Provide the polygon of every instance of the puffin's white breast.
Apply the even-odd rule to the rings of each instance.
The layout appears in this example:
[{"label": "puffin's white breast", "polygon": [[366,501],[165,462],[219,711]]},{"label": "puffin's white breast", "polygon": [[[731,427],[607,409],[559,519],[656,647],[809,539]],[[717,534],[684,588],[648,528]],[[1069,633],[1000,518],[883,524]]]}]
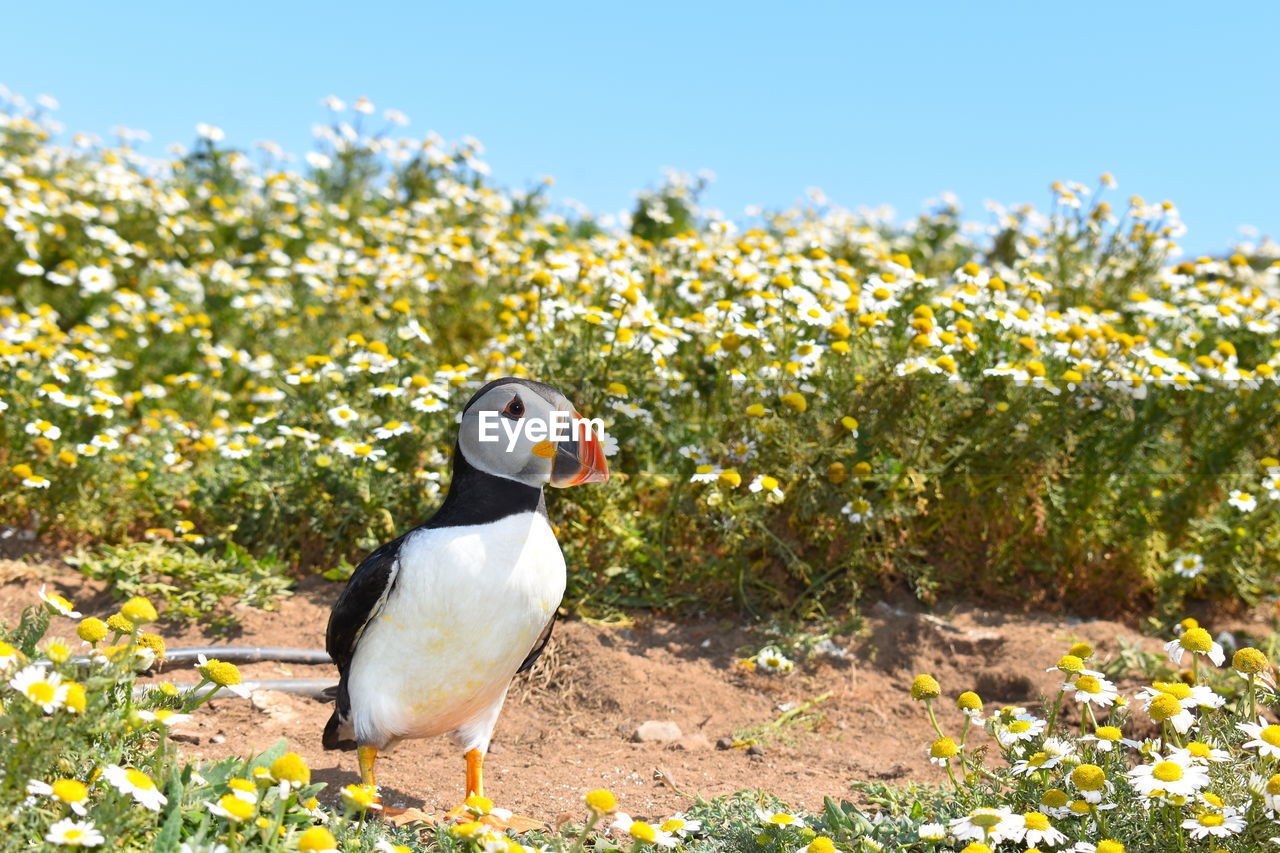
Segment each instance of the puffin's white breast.
[{"label": "puffin's white breast", "polygon": [[451,731],[494,705],[552,617],[565,589],[565,563],[546,516],[532,512],[507,517],[490,524],[419,530],[407,537],[401,548],[394,587],[381,612],[369,621],[361,636],[348,674],[354,732],[362,743],[381,743],[407,737],[424,737]]}]

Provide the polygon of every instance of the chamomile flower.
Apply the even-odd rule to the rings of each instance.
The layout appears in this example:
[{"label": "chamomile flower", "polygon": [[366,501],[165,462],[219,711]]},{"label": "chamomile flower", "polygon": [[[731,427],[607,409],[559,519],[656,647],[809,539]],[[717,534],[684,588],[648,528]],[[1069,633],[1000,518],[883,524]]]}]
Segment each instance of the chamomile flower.
[{"label": "chamomile flower", "polygon": [[202,678],[243,698],[249,698],[249,691],[242,683],[241,675],[238,668],[233,664],[216,659],[208,658],[202,653],[198,655],[196,667]]},{"label": "chamomile flower", "polygon": [[767,826],[790,828],[801,828],[805,826],[805,822],[802,817],[785,812],[775,812],[757,808],[756,813],[759,820]]},{"label": "chamomile flower", "polygon": [[1053,827],[1049,816],[1041,812],[1027,812],[1022,815],[1023,821],[1023,827],[1021,832],[1015,840],[1030,847],[1036,847],[1043,845],[1050,847],[1058,846],[1068,841],[1068,836]]},{"label": "chamomile flower", "polygon": [[44,713],[49,714],[63,706],[67,695],[67,686],[63,684],[61,674],[52,672],[43,666],[33,664],[26,667],[14,675],[9,684],[12,688],[41,709]]},{"label": "chamomile flower", "polygon": [[1247,513],[1251,512],[1257,508],[1257,498],[1250,493],[1238,490],[1233,490],[1230,493],[1227,503],[1242,512]]},{"label": "chamomile flower", "polygon": [[1280,725],[1271,724],[1261,718],[1258,723],[1237,723],[1236,727],[1250,739],[1242,744],[1243,749],[1256,749],[1258,754],[1270,758],[1280,758]]},{"label": "chamomile flower", "polygon": [[1100,676],[1082,674],[1073,681],[1063,685],[1063,689],[1073,694],[1076,701],[1085,704],[1090,704],[1104,708],[1112,706],[1119,696],[1114,684]]},{"label": "chamomile flower", "polygon": [[52,824],[44,837],[45,842],[66,847],[81,847],[88,848],[100,846],[105,842],[105,838],[92,821],[78,821],[71,818],[65,818]]},{"label": "chamomile flower", "polygon": [[794,663],[773,646],[767,646],[757,653],[755,660],[758,669],[774,674],[783,674],[791,672],[794,668]]},{"label": "chamomile flower", "polygon": [[1198,554],[1183,554],[1173,561],[1173,569],[1176,575],[1186,578],[1193,578],[1199,575],[1203,571],[1204,565],[1203,558]]},{"label": "chamomile flower", "polygon": [[1128,772],[1128,776],[1132,785],[1142,796],[1147,797],[1158,791],[1166,795],[1189,797],[1206,787],[1210,782],[1207,770],[1200,764],[1183,755],[1174,753],[1165,758],[1158,755],[1152,755],[1150,763],[1139,765]]},{"label": "chamomile flower", "polygon": [[102,776],[116,790],[133,798],[135,802],[147,809],[158,812],[168,801],[150,777],[135,768],[127,768],[112,764],[103,769]]},{"label": "chamomile flower", "polygon": [[1225,660],[1225,655],[1222,645],[1214,641],[1208,631],[1197,626],[1184,631],[1179,637],[1166,644],[1165,648],[1171,662],[1181,667],[1184,658],[1187,653],[1198,654],[1208,658],[1216,666],[1221,666]]},{"label": "chamomile flower", "polygon": [[678,838],[683,839],[700,832],[702,827],[701,821],[688,819],[683,813],[677,813],[657,826],[660,831],[666,832]]},{"label": "chamomile flower", "polygon": [[1176,748],[1171,751],[1171,757],[1177,757],[1207,765],[1227,762],[1232,759],[1231,753],[1226,750],[1215,747],[1201,741],[1189,741],[1185,746]]},{"label": "chamomile flower", "polygon": [[1188,818],[1181,823],[1181,827],[1188,830],[1193,841],[1208,838],[1226,838],[1237,834],[1244,830],[1246,823],[1245,818],[1238,809],[1227,807],[1220,810],[1204,810],[1194,817]]},{"label": "chamomile flower", "polygon": [[959,841],[985,841],[997,844],[1006,840],[1018,840],[1025,827],[1025,818],[1006,807],[994,808],[981,807],[971,810],[969,814],[949,822],[950,833]]},{"label": "chamomile flower", "polygon": [[676,836],[669,832],[664,831],[644,821],[635,820],[625,813],[617,813],[614,820],[610,826],[610,830],[616,830],[629,834],[635,841],[665,847],[675,847],[678,842]]},{"label": "chamomile flower", "polygon": [[28,784],[26,789],[29,794],[48,797],[64,803],[75,813],[83,817],[87,814],[87,804],[89,796],[88,788],[81,782],[71,779],[58,779],[54,783],[49,784],[39,780],[31,780]]},{"label": "chamomile flower", "polygon": [[1026,713],[1018,715],[1010,722],[1004,725],[999,725],[996,729],[996,736],[1001,745],[1007,747],[1019,743],[1029,742],[1042,734],[1046,726],[1046,721]]},{"label": "chamomile flower", "polygon": [[945,826],[939,823],[924,823],[917,830],[918,837],[923,841],[934,842],[940,842],[945,840],[947,836],[947,830]]},{"label": "chamomile flower", "polygon": [[327,414],[330,420],[337,426],[344,427],[357,420],[359,416],[357,412],[349,406],[345,405],[338,405],[327,410]]},{"label": "chamomile flower", "polygon": [[75,610],[71,602],[62,596],[55,593],[47,593],[45,585],[41,585],[39,595],[46,605],[54,614],[76,619],[80,618],[82,614]]}]

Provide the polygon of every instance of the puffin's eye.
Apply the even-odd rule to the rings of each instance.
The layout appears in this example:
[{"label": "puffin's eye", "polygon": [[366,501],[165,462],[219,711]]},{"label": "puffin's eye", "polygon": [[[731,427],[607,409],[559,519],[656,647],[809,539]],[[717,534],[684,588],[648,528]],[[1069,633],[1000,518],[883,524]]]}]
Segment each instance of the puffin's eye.
[{"label": "puffin's eye", "polygon": [[511,400],[503,411],[504,414],[513,418],[522,418],[525,412],[525,406],[518,395]]}]

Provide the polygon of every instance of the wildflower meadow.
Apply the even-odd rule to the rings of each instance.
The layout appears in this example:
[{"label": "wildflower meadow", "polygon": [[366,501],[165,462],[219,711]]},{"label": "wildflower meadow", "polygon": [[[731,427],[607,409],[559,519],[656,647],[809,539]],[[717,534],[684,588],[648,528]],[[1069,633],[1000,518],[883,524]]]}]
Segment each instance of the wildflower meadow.
[{"label": "wildflower meadow", "polygon": [[[1274,599],[1280,546],[1280,247],[1267,241],[1188,258],[1175,205],[1122,194],[1114,177],[1051,184],[1044,207],[995,205],[972,217],[947,197],[908,222],[839,207],[815,191],[804,204],[734,220],[699,204],[705,178],[671,173],[621,220],[558,211],[549,183],[513,190],[491,179],[480,141],[406,137],[400,112],[330,98],[312,150],[296,156],[269,142],[247,147],[202,124],[193,143],[156,155],[125,127],[108,140],[62,130],[51,102],[7,96],[0,114],[0,536],[32,535],[111,588],[122,603],[110,620],[83,617],[75,602],[48,592],[0,635],[0,848],[189,851],[324,850],[571,853],[650,850],[833,853],[863,851],[1261,851],[1280,843],[1280,732],[1271,646],[1227,648],[1187,608],[1239,611]],[[1001,706],[926,674],[904,685],[931,723],[936,785],[831,792],[824,811],[794,812],[760,791],[704,801],[657,821],[632,820],[624,795],[584,790],[581,810],[546,832],[513,837],[493,827],[502,805],[474,796],[460,819],[431,828],[383,822],[371,792],[352,784],[331,797],[289,745],[219,763],[186,760],[167,728],[202,712],[210,695],[243,690],[235,665],[207,658],[190,673],[195,689],[135,684],[166,652],[165,629],[194,621],[229,628],[228,598],[269,607],[302,575],[344,579],[365,552],[422,519],[443,496],[459,408],[481,381],[509,374],[553,382],[606,426],[611,482],[547,495],[570,567],[566,613],[598,618],[632,608],[727,611],[791,623],[847,617],[886,590],[905,590],[925,604],[961,596],[1034,612],[1085,611],[1139,621],[1168,641],[1164,674],[1131,691],[1086,641],[1024,666],[1055,671],[1062,687],[1041,704]],[[752,660],[761,671],[787,678],[792,649],[769,646]]]}]

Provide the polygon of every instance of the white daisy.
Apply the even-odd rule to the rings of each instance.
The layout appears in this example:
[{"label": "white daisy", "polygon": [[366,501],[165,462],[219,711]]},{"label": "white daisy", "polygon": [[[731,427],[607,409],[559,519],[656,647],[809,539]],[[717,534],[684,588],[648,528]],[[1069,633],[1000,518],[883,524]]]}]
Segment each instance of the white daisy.
[{"label": "white daisy", "polygon": [[1212,810],[1207,810],[1201,813],[1196,817],[1188,818],[1181,823],[1181,827],[1188,830],[1193,840],[1199,840],[1207,837],[1224,838],[1237,834],[1245,828],[1246,822],[1238,809],[1227,807],[1220,811]]},{"label": "white daisy", "polygon": [[132,768],[125,768],[112,764],[104,769],[102,775],[117,790],[132,797],[137,803],[148,809],[158,812],[167,802],[167,798],[161,793],[152,779],[142,772]]},{"label": "white daisy", "polygon": [[44,666],[30,665],[18,672],[9,682],[10,686],[40,708],[48,715],[63,705],[69,687],[61,683],[62,679],[60,674],[48,671]]},{"label": "white daisy", "polygon": [[46,587],[43,583],[39,591],[39,596],[45,603],[52,610],[58,614],[70,618],[81,618],[82,614],[74,609],[74,606],[64,597],[55,593],[46,593]]},{"label": "white daisy", "polygon": [[1229,504],[1242,512],[1252,512],[1257,506],[1257,500],[1252,494],[1238,490],[1231,491],[1227,502]]},{"label": "white daisy", "polygon": [[1164,759],[1157,755],[1152,755],[1150,763],[1137,766],[1127,774],[1134,788],[1144,797],[1148,797],[1158,790],[1170,796],[1190,796],[1201,790],[1209,784],[1209,776],[1206,768],[1186,755],[1173,754]]},{"label": "white daisy", "polygon": [[1069,840],[1065,834],[1053,827],[1048,816],[1040,812],[1027,812],[1022,815],[1024,823],[1022,832],[1014,839],[1018,842],[1025,844],[1028,848],[1042,846],[1053,847]]},{"label": "white daisy", "polygon": [[1280,758],[1280,725],[1269,724],[1261,718],[1257,724],[1249,723],[1237,723],[1237,727],[1251,739],[1241,745],[1246,749],[1257,749],[1260,755],[1272,758]]},{"label": "white daisy", "polygon": [[104,843],[104,837],[95,827],[92,821],[78,821],[70,818],[66,818],[56,822],[50,826],[44,840],[52,844],[71,847],[95,847]]},{"label": "white daisy", "polygon": [[967,815],[950,821],[949,828],[958,841],[983,841],[994,845],[1006,840],[1016,840],[1025,829],[1025,820],[1022,815],[1014,814],[1009,808],[976,808]]},{"label": "white daisy", "polygon": [[1046,721],[1024,713],[1017,716],[1013,721],[997,730],[997,738],[1002,746],[1011,746],[1016,743],[1029,741],[1039,736],[1045,729]]}]

